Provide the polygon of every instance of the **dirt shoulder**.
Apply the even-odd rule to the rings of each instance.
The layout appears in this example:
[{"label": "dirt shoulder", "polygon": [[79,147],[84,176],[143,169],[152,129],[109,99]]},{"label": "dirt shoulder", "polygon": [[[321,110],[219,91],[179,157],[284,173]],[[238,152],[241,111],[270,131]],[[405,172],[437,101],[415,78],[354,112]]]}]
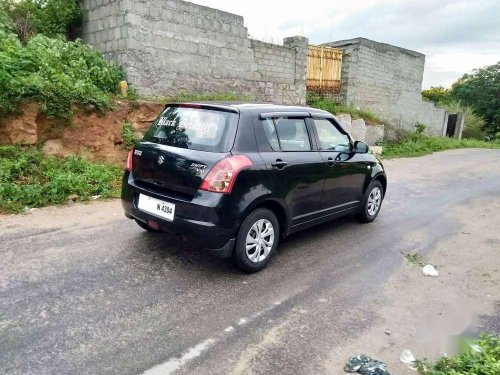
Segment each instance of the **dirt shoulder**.
[{"label": "dirt shoulder", "polygon": [[416,374],[399,360],[399,355],[404,348],[410,349],[417,358],[434,358],[445,353],[453,353],[454,336],[462,334],[466,329],[479,323],[479,317],[492,316],[494,321],[498,321],[500,317],[495,316],[495,308],[500,302],[500,235],[498,224],[500,220],[500,197],[472,201],[448,213],[460,222],[461,226],[456,235],[439,243],[424,256],[428,262],[437,266],[439,271],[439,277],[424,276],[419,266],[408,263],[386,283],[378,314],[378,318],[369,330],[354,338],[332,352],[325,366],[331,374],[343,373],[343,368],[349,356],[363,353],[388,363],[390,372],[396,374]]},{"label": "dirt shoulder", "polygon": [[22,229],[43,231],[44,229],[55,228],[69,228],[77,226],[104,224],[114,221],[118,218],[124,218],[123,210],[119,199],[110,199],[108,200],[91,201],[84,203],[76,203],[59,205],[33,209],[27,212],[16,214],[0,214],[0,233],[5,234],[12,232],[16,232]]}]

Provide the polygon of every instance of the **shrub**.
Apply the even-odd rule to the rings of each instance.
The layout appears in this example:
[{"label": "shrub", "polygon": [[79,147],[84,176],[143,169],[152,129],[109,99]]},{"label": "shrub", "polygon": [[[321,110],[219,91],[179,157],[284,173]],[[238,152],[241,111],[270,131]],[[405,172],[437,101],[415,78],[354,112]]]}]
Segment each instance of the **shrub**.
[{"label": "shrub", "polygon": [[451,89],[446,89],[441,86],[436,87],[432,87],[426,90],[423,90],[421,94],[423,99],[432,102],[437,105],[444,105],[449,103],[452,101],[451,94]]},{"label": "shrub", "polygon": [[423,134],[424,130],[425,132],[426,127],[427,126],[419,122],[417,122],[415,126],[416,132],[418,134]]},{"label": "shrub", "polygon": [[122,139],[123,143],[122,144],[123,148],[128,149],[130,149],[135,143],[139,141],[139,139],[135,134],[135,132],[133,126],[129,121],[125,121],[123,124],[122,129]]},{"label": "shrub", "polygon": [[55,39],[40,35],[33,37],[24,47],[15,35],[0,29],[0,115],[18,110],[20,103],[29,100],[35,100],[39,102],[42,110],[50,117],[70,118],[72,114],[72,106],[77,105],[85,107],[93,107],[99,110],[109,109],[112,103],[110,94],[117,93],[118,89],[118,82],[123,79],[123,71],[113,64],[105,61],[99,52],[80,41],[68,42],[61,39]]},{"label": "shrub", "polygon": [[38,207],[68,202],[68,196],[75,193],[79,200],[85,201],[96,195],[100,195],[104,198],[119,196],[120,179],[122,171],[119,167],[113,165],[92,163],[78,156],[71,156],[67,158],[58,158],[46,156],[35,148],[23,148],[15,146],[1,146],[0,151],[0,211],[7,212],[19,212],[28,207]]},{"label": "shrub", "polygon": [[416,366],[420,375],[459,375],[464,374],[487,375],[500,374],[500,336],[483,335],[477,343],[478,351],[469,350],[459,354],[448,357],[441,357],[434,363],[423,361],[417,361]]}]

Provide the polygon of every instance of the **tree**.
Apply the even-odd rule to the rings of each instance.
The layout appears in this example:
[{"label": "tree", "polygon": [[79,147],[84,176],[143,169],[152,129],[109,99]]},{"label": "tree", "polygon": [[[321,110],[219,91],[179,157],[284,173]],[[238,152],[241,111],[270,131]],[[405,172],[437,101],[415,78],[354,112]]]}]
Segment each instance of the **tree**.
[{"label": "tree", "polygon": [[79,4],[74,0],[31,0],[39,4],[40,10],[35,21],[35,24],[38,32],[47,36],[52,37],[59,35],[67,35],[71,28],[80,24],[83,18],[83,12]]},{"label": "tree", "polygon": [[490,134],[494,136],[500,132],[500,62],[483,68],[474,70],[473,74],[466,74],[452,85],[451,96],[465,106],[469,106],[474,112],[485,120],[485,130]]},{"label": "tree", "polygon": [[67,36],[71,28],[80,24],[83,17],[83,12],[79,4],[74,0],[0,0],[0,23],[12,30],[16,33],[23,44],[27,43],[29,39],[37,34],[42,34],[49,37]]},{"label": "tree", "polygon": [[4,0],[0,2],[0,26],[3,30],[7,29],[16,33],[23,44],[25,44],[30,38],[36,34],[36,28],[33,21],[33,16],[37,9],[37,5],[31,1],[23,1],[19,2],[15,0]]},{"label": "tree", "polygon": [[436,86],[438,87],[431,86],[431,89],[423,90],[421,94],[422,94],[423,99],[433,102],[437,105],[447,104],[452,101],[451,94],[451,90],[445,88],[441,86]]}]

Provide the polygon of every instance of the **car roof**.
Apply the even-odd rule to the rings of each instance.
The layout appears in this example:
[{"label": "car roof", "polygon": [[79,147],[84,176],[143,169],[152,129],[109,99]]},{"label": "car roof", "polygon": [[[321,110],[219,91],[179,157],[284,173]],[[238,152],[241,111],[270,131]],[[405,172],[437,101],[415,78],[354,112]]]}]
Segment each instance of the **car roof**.
[{"label": "car roof", "polygon": [[235,102],[236,101],[222,101],[218,102],[190,102],[168,103],[165,106],[172,105],[201,106],[205,107],[222,108],[243,111],[247,110],[267,112],[306,112],[324,115],[332,116],[332,114],[326,111],[306,106],[288,105],[283,104],[263,103]]}]

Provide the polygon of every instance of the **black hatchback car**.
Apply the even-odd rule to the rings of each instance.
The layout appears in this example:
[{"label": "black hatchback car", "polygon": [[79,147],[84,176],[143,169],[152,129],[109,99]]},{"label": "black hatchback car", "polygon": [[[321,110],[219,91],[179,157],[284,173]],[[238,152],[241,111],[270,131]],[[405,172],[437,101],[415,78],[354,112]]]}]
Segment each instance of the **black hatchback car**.
[{"label": "black hatchback car", "polygon": [[195,239],[216,255],[227,257],[233,257],[238,267],[248,273],[263,269],[276,251],[279,240],[295,232],[353,212],[363,222],[371,222],[377,217],[386,191],[387,181],[383,166],[363,142],[354,142],[350,136],[330,113],[312,108],[263,104],[242,104],[186,103],[182,104],[168,104],[139,143],[130,151],[123,179],[122,200],[126,216],[148,231],[164,231]]}]

